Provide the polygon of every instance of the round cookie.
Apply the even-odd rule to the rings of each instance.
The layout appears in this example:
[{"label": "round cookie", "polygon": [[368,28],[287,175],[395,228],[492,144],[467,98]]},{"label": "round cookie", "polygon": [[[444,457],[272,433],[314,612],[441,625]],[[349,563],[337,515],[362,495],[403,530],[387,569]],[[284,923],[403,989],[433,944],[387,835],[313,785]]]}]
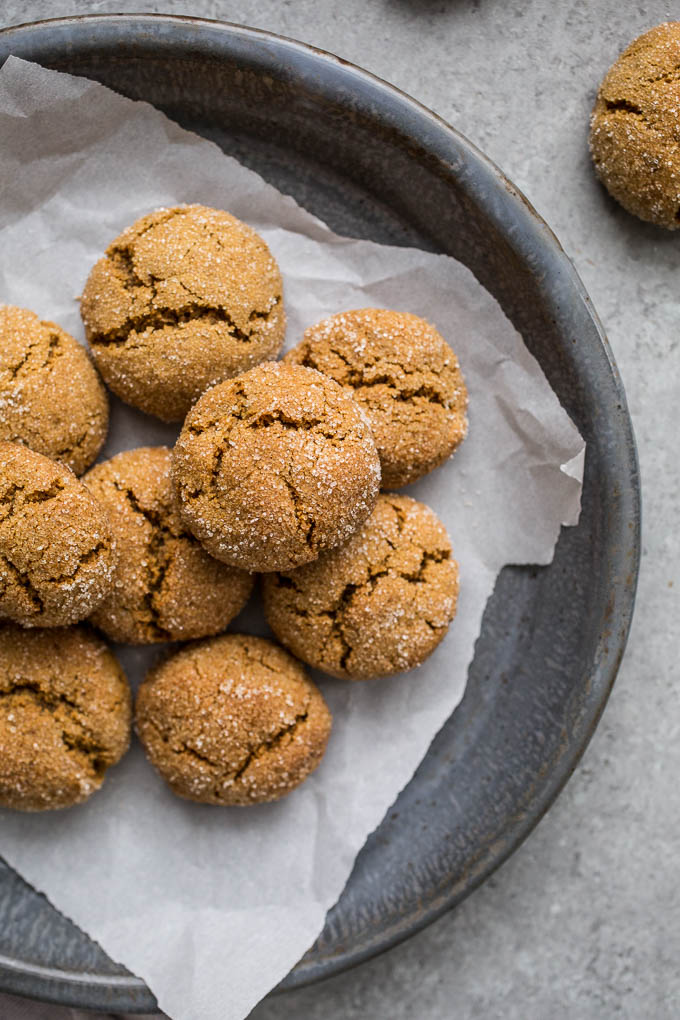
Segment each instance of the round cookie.
[{"label": "round cookie", "polygon": [[88,617],[111,589],[114,562],[111,530],[107,513],[69,469],[19,444],[0,442],[0,617],[9,618],[25,626],[48,627],[65,626]]},{"label": "round cookie", "polygon": [[316,558],[320,552],[344,542],[364,521],[374,506],[380,479],[379,459],[371,433],[362,411],[340,385],[312,369],[269,362],[206,392],[188,415],[174,451],[173,472],[184,522],[212,555],[228,563],[253,571],[287,570]]},{"label": "round cookie", "polygon": [[136,728],[150,761],[175,793],[191,800],[220,805],[245,805],[279,799],[297,787],[317,766],[323,757],[331,728],[331,715],[318,688],[308,679],[301,664],[270,640],[242,635],[225,635],[184,648],[151,671],[139,689],[136,706]]},{"label": "round cookie", "polygon": [[680,21],[658,25],[632,42],[611,67],[600,86],[591,119],[590,148],[597,174],[613,197],[630,212],[642,219],[672,230],[680,228],[680,80],[677,70],[680,65]]},{"label": "round cookie", "polygon": [[84,627],[27,631],[13,624],[0,625],[0,805],[14,809],[32,811],[69,807],[86,799],[102,785],[107,769],[118,761],[128,748],[131,722],[131,699],[129,685],[117,661],[102,641]]},{"label": "round cookie", "polygon": [[0,440],[19,442],[42,454],[67,465],[77,474],[81,474],[96,458],[106,437],[108,425],[108,400],[105,389],[84,348],[71,336],[52,322],[42,321],[32,311],[0,304]]},{"label": "round cookie", "polygon": [[181,420],[198,397],[212,384],[234,376],[279,352],[285,332],[281,274],[266,244],[254,230],[224,211],[193,205],[158,210],[138,220],[115,239],[90,273],[81,300],[81,312],[94,359],[107,385],[124,401],[166,421]]},{"label": "round cookie", "polygon": [[253,576],[214,560],[180,522],[170,476],[171,452],[165,447],[135,449],[121,453],[95,467],[83,479],[86,486],[108,511],[117,552],[117,559],[112,590],[92,615],[91,621],[114,641],[137,644],[185,640],[211,635],[223,631],[245,604],[252,590]]},{"label": "round cookie", "polygon": [[456,355],[436,329],[419,316],[382,309],[366,308],[335,315],[306,330],[302,341],[284,357],[284,361],[315,368],[350,389],[355,399],[364,408],[373,432],[381,463],[383,488],[398,488],[418,479],[446,460],[464,439],[467,431],[467,392]]},{"label": "round cookie", "polygon": [[404,671],[420,665],[441,641],[455,615],[459,585],[458,566],[452,555],[446,530],[429,506],[398,494],[381,494],[371,517],[349,542],[296,571],[266,575],[263,589],[266,618],[275,634],[299,659],[331,675],[352,680],[363,680]]}]

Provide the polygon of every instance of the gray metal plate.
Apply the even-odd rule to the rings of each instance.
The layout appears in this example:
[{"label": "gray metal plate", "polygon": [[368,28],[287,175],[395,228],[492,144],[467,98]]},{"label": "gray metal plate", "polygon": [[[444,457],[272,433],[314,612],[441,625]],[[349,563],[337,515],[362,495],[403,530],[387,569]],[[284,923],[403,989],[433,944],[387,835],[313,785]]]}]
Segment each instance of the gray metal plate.
[{"label": "gray metal plate", "polygon": [[[94,78],[131,97],[148,100],[187,127],[209,137],[344,234],[449,253],[467,264],[497,299],[523,335],[588,444],[582,514],[578,527],[563,531],[553,564],[544,568],[505,568],[489,603],[463,703],[440,732],[414,778],[360,854],[346,888],[318,940],[283,984],[289,987],[322,978],[373,955],[419,929],[472,891],[513,851],[541,817],[572,772],[595,727],[616,673],[631,620],[639,556],[639,484],[634,439],[623,393],[607,342],[574,270],[547,227],[498,170],[457,133],[412,100],[360,70],[300,44],[234,26],[169,17],[115,15],[59,20],[0,32],[0,63],[10,52],[58,69]],[[153,1011],[155,1001],[149,992],[0,861],[0,989],[78,1006],[133,1012]]]}]

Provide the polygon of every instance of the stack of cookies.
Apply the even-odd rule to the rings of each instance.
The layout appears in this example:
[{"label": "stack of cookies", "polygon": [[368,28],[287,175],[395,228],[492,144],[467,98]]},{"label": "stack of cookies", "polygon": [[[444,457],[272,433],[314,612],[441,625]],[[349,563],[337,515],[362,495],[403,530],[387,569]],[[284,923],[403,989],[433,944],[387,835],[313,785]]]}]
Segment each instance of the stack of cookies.
[{"label": "stack of cookies", "polygon": [[[114,240],[90,273],[80,304],[95,369],[84,348],[57,326],[19,308],[0,307],[0,600],[0,684],[0,804],[32,811],[73,805],[91,795],[128,747],[132,712],[129,684],[101,635],[120,643],[192,642],[159,661],[141,685],[135,703],[136,728],[148,757],[175,794],[211,804],[250,804],[279,798],[303,782],[324,755],[331,728],[330,711],[303,664],[345,680],[367,680],[417,667],[435,650],[456,612],[458,569],[445,528],[430,508],[404,495],[380,491],[412,483],[447,459],[465,437],[467,394],[456,356],[434,327],[414,315],[372,308],[338,314],[307,330],[301,342],[277,363],[286,328],[280,272],[266,244],[253,230],[227,213],[194,205],[156,211],[135,223]],[[120,399],[165,421],[183,421],[174,451],[160,447],[131,449],[91,467],[107,435],[109,402],[99,376]],[[250,599],[256,574],[261,574],[265,614],[278,642],[223,632]]]}]

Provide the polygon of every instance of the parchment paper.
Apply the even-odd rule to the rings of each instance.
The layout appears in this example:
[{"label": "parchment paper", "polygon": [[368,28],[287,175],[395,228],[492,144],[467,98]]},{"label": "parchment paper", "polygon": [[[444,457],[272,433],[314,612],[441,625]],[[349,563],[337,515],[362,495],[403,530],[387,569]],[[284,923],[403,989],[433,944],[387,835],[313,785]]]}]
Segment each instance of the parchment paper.
[{"label": "parchment paper", "polygon": [[[83,339],[77,301],[90,268],[110,240],[135,218],[159,206],[192,201],[227,209],[260,230],[283,268],[289,345],[296,343],[304,327],[335,311],[370,305],[412,311],[434,322],[459,354],[470,393],[470,435],[456,457],[407,492],[430,503],[448,527],[463,578],[458,616],[437,653],[415,673],[358,685],[320,680],[334,714],[334,732],[322,766],[303,787],[278,804],[242,809],[220,809],[184,803],[165,790],[136,745],[89,803],[70,810],[35,816],[0,812],[0,854],[109,953],[147,981],[162,1006],[175,1020],[240,1020],[267,991],[280,981],[313,941],[343,887],[359,849],[413,773],[439,728],[461,699],[485,604],[504,563],[549,563],[561,525],[578,520],[584,445],[518,334],[468,270],[448,257],[343,238],[211,144],[183,130],[149,105],[129,101],[97,84],[10,58],[0,72],[0,301],[33,309]],[[114,401],[111,436],[104,456],[134,446],[173,441],[176,432]],[[135,685],[155,651],[126,649],[121,656]],[[255,605],[231,629],[265,630]]]}]

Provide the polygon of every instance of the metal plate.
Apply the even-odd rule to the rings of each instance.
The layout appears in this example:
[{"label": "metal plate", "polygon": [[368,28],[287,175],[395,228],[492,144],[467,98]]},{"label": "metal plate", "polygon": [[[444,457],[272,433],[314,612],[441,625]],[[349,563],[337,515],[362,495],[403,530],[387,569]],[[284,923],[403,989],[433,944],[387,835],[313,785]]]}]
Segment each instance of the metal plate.
[{"label": "metal plate", "polygon": [[[240,27],[182,18],[116,15],[58,20],[0,32],[0,63],[11,53],[60,70],[94,78],[133,98],[146,99],[186,126],[212,139],[342,233],[449,253],[468,265],[515,323],[588,443],[582,515],[578,527],[562,531],[553,564],[544,568],[505,568],[488,605],[464,701],[436,738],[416,775],[358,857],[350,879],[320,938],[283,984],[290,987],[322,978],[371,956],[421,928],[472,891],[516,848],[550,805],[573,770],[594,729],[614,679],[631,621],[639,555],[639,484],[634,439],[623,392],[609,347],[577,275],[549,229],[501,173],[459,134],[413,100],[361,70],[298,43]],[[116,964],[5,865],[0,871],[0,988],[77,1006],[124,1011],[153,1011],[156,1002],[144,984]]]}]

